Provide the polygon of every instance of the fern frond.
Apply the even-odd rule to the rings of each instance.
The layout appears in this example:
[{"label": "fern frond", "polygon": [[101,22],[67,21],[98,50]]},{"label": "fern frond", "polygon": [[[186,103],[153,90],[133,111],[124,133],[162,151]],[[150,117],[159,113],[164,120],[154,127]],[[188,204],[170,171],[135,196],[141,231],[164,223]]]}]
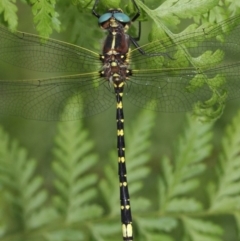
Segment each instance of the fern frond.
[{"label": "fern frond", "polygon": [[217,225],[212,222],[204,220],[191,218],[189,217],[183,216],[185,217],[182,217],[183,222],[186,233],[186,240],[199,241],[222,241],[222,237],[223,232],[221,227]]},{"label": "fern frond", "polygon": [[240,158],[239,154],[240,146],[240,128],[239,124],[240,118],[240,111],[238,113],[231,123],[226,129],[226,134],[222,142],[222,153],[220,154],[218,172],[218,181],[217,188],[215,184],[211,184],[212,186],[209,193],[211,200],[210,211],[218,211],[222,212],[227,211],[239,210],[240,196]]},{"label": "fern frond", "polygon": [[16,29],[18,22],[18,18],[16,13],[17,11],[17,7],[15,3],[17,1],[13,0],[1,0],[0,3],[0,14],[3,14],[4,18],[4,21],[7,22],[8,25],[10,30],[12,31]]},{"label": "fern frond", "polygon": [[211,149],[211,145],[209,144],[212,135],[210,131],[212,124],[203,124],[196,120],[188,116],[187,120],[189,128],[185,132],[184,136],[180,139],[177,152],[175,158],[174,163],[171,163],[169,159],[165,157],[162,161],[163,175],[165,177],[160,177],[159,186],[160,191],[159,191],[161,203],[160,204],[160,209],[163,211],[172,211],[176,212],[179,211],[190,212],[202,209],[202,204],[192,198],[180,197],[188,195],[199,186],[199,181],[196,177],[200,174],[205,170],[205,166],[202,162],[210,153]]},{"label": "fern frond", "polygon": [[19,237],[24,236],[26,241],[31,239],[30,231],[40,227],[52,221],[56,216],[52,209],[48,209],[44,207],[46,203],[48,195],[46,191],[42,189],[43,183],[43,179],[39,176],[35,176],[36,168],[36,161],[32,159],[28,159],[26,150],[20,147],[16,141],[10,141],[8,136],[0,127],[0,137],[1,141],[0,146],[0,185],[3,189],[1,193],[1,200],[4,204],[5,210],[9,211],[3,213],[4,217],[6,229],[5,230],[5,235],[10,235],[14,230]]},{"label": "fern frond", "polygon": [[178,222],[175,218],[169,217],[160,217],[156,218],[146,217],[138,217],[137,222],[139,229],[139,236],[143,238],[141,240],[151,241],[154,240],[168,241],[173,240],[171,236],[166,234],[166,233],[170,233],[172,231],[177,227],[178,223]]},{"label": "fern frond", "polygon": [[[167,0],[161,5],[153,10],[149,8],[140,0],[136,0],[137,4],[141,7],[152,20],[154,24],[149,37],[150,41],[156,41],[161,40],[167,52],[169,51],[168,44],[164,44],[164,42],[169,43],[176,43],[174,47],[175,51],[169,50],[174,55],[175,61],[170,64],[172,68],[180,68],[192,66],[196,70],[202,67],[200,63],[203,63],[208,66],[208,61],[210,61],[212,66],[216,66],[216,58],[212,54],[206,54],[204,49],[202,54],[198,54],[198,61],[196,61],[196,56],[192,56],[191,51],[188,51],[188,44],[194,41],[194,38],[189,37],[194,31],[201,33],[202,29],[206,29],[206,27],[213,26],[230,16],[237,15],[237,13],[229,14],[227,7],[223,8],[222,16],[214,12],[214,8],[219,4],[219,0],[209,1],[205,0],[203,1],[187,0],[189,1],[181,0],[177,1],[173,0]],[[217,75],[212,78],[209,78],[207,82],[211,91],[211,96],[209,96],[207,100],[198,101],[197,103],[193,103],[193,111],[194,115],[204,122],[219,118],[223,112],[227,97],[228,96],[224,93],[219,94],[225,85],[223,76]],[[197,92],[201,88],[198,76],[196,76],[189,81],[189,84],[186,89],[191,92]],[[192,24],[184,29],[183,31],[179,32],[180,28],[176,29],[176,26],[181,23],[180,19],[191,18],[195,17],[195,21],[199,24]],[[218,54],[217,62],[222,61],[221,54]],[[234,26],[237,21],[231,21],[233,22],[228,24]],[[181,43],[176,40],[180,38],[185,40]],[[174,27],[178,32],[177,34],[173,33]],[[202,41],[204,41],[204,35],[202,35]],[[211,16],[207,13],[211,12]],[[202,26],[198,25],[202,22]],[[201,45],[198,39],[198,44]],[[169,63],[166,62],[169,68]],[[198,62],[200,58],[202,60]]]},{"label": "fern frond", "polygon": [[54,29],[58,31],[60,31],[60,22],[58,19],[58,14],[56,11],[55,7],[56,1],[54,0],[45,0],[39,1],[35,0],[31,0],[32,6],[32,10],[34,17],[34,23],[37,25],[36,28],[39,34],[44,37],[48,37],[52,33],[52,29]]},{"label": "fern frond", "polygon": [[54,149],[54,153],[55,159],[52,166],[56,177],[54,182],[58,195],[54,197],[54,203],[60,215],[66,223],[70,224],[75,222],[79,222],[88,219],[99,217],[102,213],[101,207],[95,204],[90,204],[97,196],[97,189],[93,186],[97,184],[98,179],[97,175],[92,173],[91,170],[97,161],[97,156],[93,152],[93,143],[88,140],[88,133],[84,130],[81,121],[77,122],[67,122],[59,123],[58,128],[58,134],[56,138],[56,146]]},{"label": "fern frond", "polygon": [[164,18],[167,14],[168,21],[174,22],[172,23],[175,24],[179,24],[180,22],[179,18],[183,18],[183,19],[188,18],[195,17],[193,16],[204,14],[211,9],[217,5],[219,1],[217,0],[210,1],[206,0],[204,0],[200,2],[193,0],[187,0],[189,1],[181,0],[177,1],[173,0],[167,0],[162,4],[154,11],[159,17]]},{"label": "fern frond", "polygon": [[142,227],[144,227],[148,230],[160,230],[164,231],[169,232],[174,229],[177,225],[178,224],[177,220],[171,217],[161,217],[156,219],[152,218],[144,219],[143,218],[137,223],[140,223]]},{"label": "fern frond", "polygon": [[[210,154],[211,146],[209,143],[211,139],[210,129],[212,124],[203,124],[188,115],[187,118],[188,127],[185,132],[183,137],[180,138],[177,151],[175,155],[175,161],[171,163],[170,159],[165,156],[161,162],[161,164],[163,171],[163,175],[161,174],[159,178],[159,191],[158,195],[159,209],[157,212],[157,217],[146,217],[137,219],[139,228],[141,235],[146,240],[158,239],[163,236],[163,240],[171,240],[171,237],[167,235],[163,235],[162,231],[171,232],[180,224],[177,218],[181,219],[183,213],[194,213],[197,211],[202,210],[202,203],[189,195],[199,186],[199,179],[197,178],[205,169],[205,165],[201,162]],[[170,216],[174,211],[175,217]]]}]

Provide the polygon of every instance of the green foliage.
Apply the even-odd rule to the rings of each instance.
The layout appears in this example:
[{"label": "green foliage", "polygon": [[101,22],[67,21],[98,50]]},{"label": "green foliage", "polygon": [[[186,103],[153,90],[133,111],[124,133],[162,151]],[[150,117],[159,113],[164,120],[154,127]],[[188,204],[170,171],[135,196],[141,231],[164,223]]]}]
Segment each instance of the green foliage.
[{"label": "green foliage", "polygon": [[[55,220],[56,214],[53,208],[46,206],[48,196],[48,192],[43,187],[43,177],[39,176],[40,175],[35,176],[36,168],[37,164],[35,160],[28,158],[26,150],[20,147],[16,141],[10,141],[8,136],[1,127],[0,132],[1,139],[0,152],[0,176],[1,198],[1,209],[0,224],[1,241],[8,237],[12,240],[18,240],[22,239],[27,240],[31,240],[35,235],[31,230],[36,230]],[[18,237],[15,237],[16,233]]]},{"label": "green foliage", "polygon": [[184,134],[184,137],[180,139],[177,152],[175,155],[175,160],[172,164],[168,157],[164,157],[161,161],[162,168],[163,172],[163,177],[161,177],[159,181],[160,187],[160,210],[163,212],[196,212],[202,210],[202,206],[200,202],[196,200],[191,198],[187,198],[188,194],[194,190],[199,187],[199,179],[196,177],[201,174],[205,171],[205,165],[202,163],[205,158],[210,155],[211,147],[209,143],[211,139],[211,132],[209,132],[211,125],[209,123],[204,125],[196,121],[190,121],[190,116],[188,119],[189,126],[187,130]]},{"label": "green foliage", "polygon": [[[202,122],[216,119],[220,117],[223,111],[228,95],[226,89],[227,83],[221,80],[224,78],[221,76],[209,77],[206,73],[211,67],[215,67],[222,61],[224,54],[222,51],[216,50],[216,52],[209,52],[209,49],[204,49],[204,44],[201,44],[201,41],[206,41],[206,38],[214,42],[217,35],[219,41],[224,41],[223,35],[229,35],[230,30],[235,26],[240,19],[235,19],[227,22],[226,26],[219,28],[212,32],[212,28],[218,23],[229,18],[229,16],[237,16],[239,9],[228,8],[231,3],[226,2],[222,3],[218,0],[210,1],[206,0],[202,1],[188,0],[167,0],[162,4],[153,10],[149,8],[140,0],[136,0],[137,4],[144,10],[147,15],[154,23],[149,39],[155,43],[160,41],[163,46],[157,48],[160,52],[169,51],[174,61],[170,61],[170,66],[168,60],[158,60],[159,63],[163,61],[163,65],[175,69],[177,74],[182,75],[181,69],[189,68],[197,72],[189,82],[190,86],[186,86],[186,90],[192,89],[192,93],[197,94],[201,89],[203,85],[208,86],[211,92],[211,96],[204,100],[199,101],[195,104],[193,109],[194,115],[198,117]],[[182,19],[187,19],[191,18],[196,22],[191,24],[179,32],[181,28],[177,28],[180,24]],[[197,57],[191,51],[193,47],[202,49],[202,53],[199,52]],[[198,83],[199,73],[202,81],[202,86]],[[172,43],[176,43],[174,47],[168,48]],[[173,34],[173,30],[178,32]],[[203,30],[207,32],[203,35]],[[191,35],[195,31],[195,36]]]},{"label": "green foliage", "polygon": [[102,211],[100,207],[96,205],[90,205],[91,200],[97,197],[97,191],[92,188],[97,182],[97,176],[92,173],[88,173],[97,162],[97,155],[92,153],[93,143],[87,140],[88,136],[88,133],[82,129],[81,123],[75,122],[64,122],[59,124],[58,129],[59,133],[56,139],[57,148],[54,148],[54,153],[55,159],[52,166],[56,177],[54,185],[58,193],[59,194],[54,196],[53,201],[60,215],[64,218],[66,223],[72,223],[91,218],[95,218],[101,215]]},{"label": "green foliage", "polygon": [[239,210],[240,196],[239,197],[240,191],[239,187],[240,185],[240,159],[239,155],[240,145],[240,138],[239,134],[240,130],[239,122],[240,116],[240,111],[237,116],[233,120],[232,124],[227,127],[225,137],[223,138],[222,145],[223,147],[220,156],[218,166],[218,182],[209,186],[209,194],[211,198],[211,203],[209,211],[213,212],[218,211],[225,212],[229,212],[229,209]]},{"label": "green foliage", "polygon": [[3,18],[4,20],[8,25],[10,30],[15,30],[17,26],[17,13],[16,15],[17,8],[15,4],[13,4],[17,2],[14,0],[1,0],[0,3],[0,14],[3,14]]},{"label": "green foliage", "polygon": [[29,0],[32,5],[32,10],[34,17],[34,23],[37,25],[36,28],[40,35],[44,37],[48,37],[52,32],[52,28],[58,31],[60,31],[60,23],[58,19],[58,14],[55,10],[55,0],[40,0],[42,1],[34,0]]},{"label": "green foliage", "polygon": [[[28,158],[26,150],[22,148],[0,128],[0,135],[0,230],[1,240],[52,240],[56,241],[69,240],[121,240],[119,213],[119,190],[118,186],[116,150],[110,151],[109,158],[105,161],[95,154],[93,143],[89,138],[89,133],[83,128],[83,122],[63,122],[58,124],[58,133],[55,139],[55,145],[53,152],[52,170],[53,174],[51,188],[44,185],[44,178],[42,174],[37,174],[37,161]],[[135,238],[139,240],[155,240],[172,241],[176,239],[184,241],[221,241],[227,225],[221,222],[222,218],[229,216],[235,219],[238,226],[240,222],[239,206],[240,198],[240,173],[239,160],[240,138],[240,111],[227,128],[222,143],[222,147],[219,157],[212,157],[212,130],[213,124],[201,124],[194,118],[187,116],[187,126],[183,134],[179,139],[173,160],[166,156],[159,158],[158,172],[158,180],[153,188],[158,188],[152,199],[143,192],[147,184],[146,180],[152,176],[150,151],[148,151],[151,145],[150,136],[155,119],[154,113],[143,111],[132,122],[132,126],[126,130],[127,137],[127,165],[133,215]],[[216,174],[206,179],[207,161],[212,159],[216,161]],[[103,173],[97,173],[96,168],[101,161]],[[235,237],[236,241],[240,239]]]}]

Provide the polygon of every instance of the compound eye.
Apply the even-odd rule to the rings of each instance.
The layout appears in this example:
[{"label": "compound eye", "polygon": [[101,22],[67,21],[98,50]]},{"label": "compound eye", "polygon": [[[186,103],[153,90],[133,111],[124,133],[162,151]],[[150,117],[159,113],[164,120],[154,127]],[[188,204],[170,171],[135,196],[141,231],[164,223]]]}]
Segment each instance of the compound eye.
[{"label": "compound eye", "polygon": [[98,20],[98,23],[101,24],[107,21],[112,17],[112,13],[106,13],[102,15],[101,15]]},{"label": "compound eye", "polygon": [[131,20],[130,19],[126,14],[122,13],[114,13],[113,16],[117,21],[124,23],[129,23]]}]

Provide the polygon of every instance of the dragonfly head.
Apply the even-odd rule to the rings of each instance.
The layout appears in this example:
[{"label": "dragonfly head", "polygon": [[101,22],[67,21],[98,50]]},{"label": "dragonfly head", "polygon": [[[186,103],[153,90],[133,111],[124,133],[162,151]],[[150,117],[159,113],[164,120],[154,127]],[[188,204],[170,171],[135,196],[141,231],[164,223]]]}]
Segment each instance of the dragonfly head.
[{"label": "dragonfly head", "polygon": [[126,14],[125,15],[121,9],[108,9],[110,10],[106,13],[100,16],[98,20],[99,25],[104,29],[115,28],[122,26],[126,31],[131,22],[131,20]]}]

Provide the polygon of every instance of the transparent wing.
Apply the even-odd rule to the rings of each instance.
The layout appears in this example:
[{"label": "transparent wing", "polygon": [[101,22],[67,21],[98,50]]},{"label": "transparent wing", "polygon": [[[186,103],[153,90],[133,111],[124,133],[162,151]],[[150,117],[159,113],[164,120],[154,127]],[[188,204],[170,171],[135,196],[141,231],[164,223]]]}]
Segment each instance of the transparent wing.
[{"label": "transparent wing", "polygon": [[207,101],[215,96],[220,98],[227,94],[227,100],[239,97],[240,93],[240,28],[239,24],[240,20],[240,16],[227,20],[214,27],[197,30],[194,32],[175,37],[173,40],[167,39],[157,40],[141,47],[146,53],[153,55],[142,55],[137,49],[133,49],[130,56],[132,75],[128,81],[129,90],[126,94],[131,102],[138,106],[158,111],[170,112],[191,110],[195,102],[202,101]]},{"label": "transparent wing", "polygon": [[[175,112],[188,111],[193,108],[193,104],[197,101],[201,101],[209,99],[211,96],[211,92],[208,86],[204,85],[195,93],[187,92],[186,87],[195,75],[189,71],[184,74],[179,75],[179,73],[175,74],[170,74],[166,71],[161,70],[153,72],[147,71],[145,72],[139,71],[134,72],[129,81],[130,81],[127,93],[125,94],[127,97],[134,105],[148,109],[163,112]],[[170,75],[167,77],[165,76]]]},{"label": "transparent wing", "polygon": [[83,73],[95,71],[100,68],[99,55],[96,53],[82,47],[77,46],[73,45],[63,42],[51,39],[45,39],[41,37],[34,35],[21,32],[11,33],[5,27],[0,26],[0,61],[1,61],[20,67],[41,72],[60,72]]},{"label": "transparent wing", "polygon": [[45,39],[38,36],[20,32],[12,33],[5,28],[0,26],[0,60],[7,63],[23,68],[43,72],[58,73],[77,73],[76,74],[45,79],[33,80],[0,80],[0,115],[13,115],[20,116],[25,118],[43,120],[73,120],[99,113],[109,108],[115,99],[106,80],[99,77],[98,71],[101,67],[101,63],[99,60],[99,55],[87,49],[52,39]]},{"label": "transparent wing", "polygon": [[0,81],[0,114],[7,115],[20,116],[25,118],[41,120],[73,120],[99,113],[110,107],[115,101],[115,97],[112,90],[110,92],[108,84],[105,80],[99,78],[96,71],[95,75],[91,74],[60,77],[42,80],[34,80]]}]

